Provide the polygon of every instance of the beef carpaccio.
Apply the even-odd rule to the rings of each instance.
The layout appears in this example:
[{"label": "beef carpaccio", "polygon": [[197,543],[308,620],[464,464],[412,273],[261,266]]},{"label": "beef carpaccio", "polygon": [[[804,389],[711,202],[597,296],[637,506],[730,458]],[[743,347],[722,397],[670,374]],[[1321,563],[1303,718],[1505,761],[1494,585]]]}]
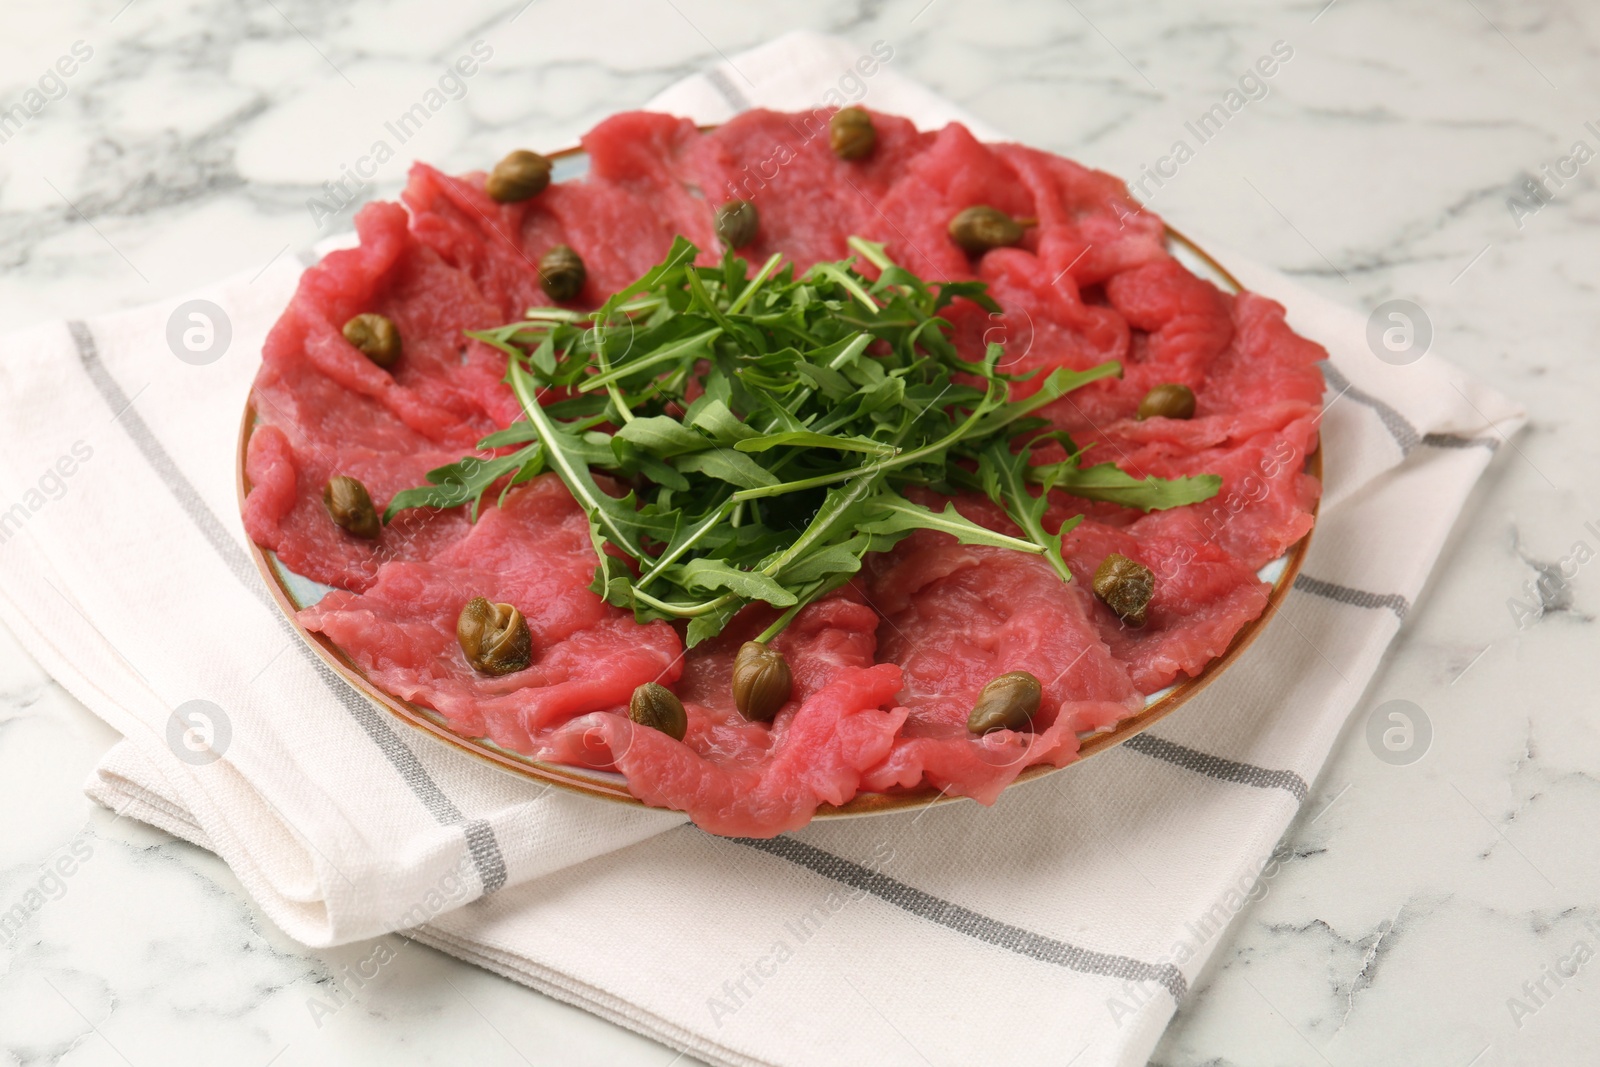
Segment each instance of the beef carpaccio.
[{"label": "beef carpaccio", "polygon": [[[906,120],[874,113],[878,144],[869,158],[847,162],[829,150],[826,115],[750,111],[710,132],[666,114],[621,113],[584,136],[590,171],[516,204],[487,197],[482,173],[454,177],[417,163],[399,203],[371,203],[355,218],[361,244],[311,267],[267,341],[253,396],[258,422],[247,448],[247,534],[296,572],[338,588],[299,616],[306,627],[329,636],[386,691],[440,712],[458,732],[542,759],[620,771],[641,801],[685,811],[707,831],[766,837],[806,824],[820,804],[843,804],[860,793],[933,788],[990,803],[1026,766],[1073,761],[1081,736],[1140,711],[1146,695],[1202,670],[1266,604],[1269,588],[1255,573],[1309,531],[1320,486],[1303,468],[1316,443],[1323,349],[1289,329],[1281,306],[1256,294],[1227,295],[1168,254],[1162,221],[1132,202],[1121,180],[1040,150],[978,141],[960,124],[922,133]],[[1079,446],[1137,476],[1221,475],[1223,489],[1208,502],[1151,513],[1055,494],[1047,523],[1085,516],[1063,543],[1075,582],[1064,584],[1041,558],[922,531],[869,561],[857,581],[803,610],[774,643],[793,667],[794,694],[771,724],[745,721],[728,695],[734,652],[776,615],[759,604],[687,654],[680,631],[662,621],[642,625],[589,590],[595,563],[584,514],[555,475],[540,475],[470,521],[464,509],[403,511],[373,542],[330,523],[321,489],[335,473],[362,480],[379,506],[520,416],[500,352],[463,336],[548,304],[534,263],[557,242],[572,246],[589,268],[574,308],[594,307],[660,260],[679,233],[718,259],[713,209],[735,197],[758,205],[761,232],[743,254],[754,263],[780,252],[799,267],[846,256],[851,234],[882,242],[893,259],[926,279],[983,279],[1005,313],[958,301],[948,312],[959,347],[974,360],[989,340],[1006,342],[1005,370],[1124,363],[1123,377],[1094,382],[1044,410]],[[497,678],[466,664],[454,630],[463,603],[479,595],[520,608],[532,634],[532,666]],[[970,734],[966,718],[986,681],[1022,669],[1045,683],[1031,731]],[[1145,564],[1157,576],[1145,626],[1130,629],[1090,591],[1095,565],[1113,551]],[[1037,219],[1020,244],[969,258],[946,233],[949,219],[976,203]],[[626,708],[635,687],[654,680],[672,688],[688,711],[684,740],[631,723]],[[340,325],[363,311],[389,316],[404,338],[404,358],[383,370],[344,339]],[[1141,397],[1156,383],[1190,386],[1197,408],[1189,420],[1134,417]],[[1002,530],[1009,520],[983,497],[956,501],[967,517]]]}]

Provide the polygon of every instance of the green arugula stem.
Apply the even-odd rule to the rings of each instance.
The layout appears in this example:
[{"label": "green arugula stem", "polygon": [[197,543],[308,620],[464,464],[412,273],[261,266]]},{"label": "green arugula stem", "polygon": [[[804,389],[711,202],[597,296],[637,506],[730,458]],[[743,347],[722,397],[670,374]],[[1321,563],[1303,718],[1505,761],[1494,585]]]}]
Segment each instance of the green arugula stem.
[{"label": "green arugula stem", "polygon": [[894,265],[890,259],[883,253],[881,244],[866,241],[859,237],[853,235],[847,239],[847,246],[860,255],[866,260],[881,271],[885,270]]},{"label": "green arugula stem", "polygon": [[557,307],[534,307],[526,310],[525,315],[527,322],[515,324],[520,327],[533,323],[546,321],[570,323],[583,321],[588,317],[585,313]]},{"label": "green arugula stem", "polygon": [[735,501],[743,501],[817,488],[861,477],[867,477],[894,469],[946,450],[966,436],[975,422],[992,409],[992,393],[967,418],[946,436],[921,447],[868,465],[806,479],[738,491],[732,496]]},{"label": "green arugula stem", "polygon": [[758,643],[767,644],[781,633],[793,619],[802,607],[812,601],[808,600],[802,603],[792,606],[785,610],[770,626],[754,639]]},{"label": "green arugula stem", "polygon": [[[634,416],[619,387],[611,380],[605,387],[614,407],[625,425],[633,421]],[[595,349],[595,359],[603,374],[612,370],[606,351],[606,343],[600,327],[596,326]]]},{"label": "green arugula stem", "polygon": [[822,263],[812,268],[811,275],[826,277],[837,282],[850,294],[872,312],[880,311],[880,307],[870,294],[853,278],[836,264]]},{"label": "green arugula stem", "polygon": [[774,273],[782,259],[782,255],[774,252],[742,292],[728,308],[725,314],[732,316],[741,312],[771,275]]},{"label": "green arugula stem", "polygon": [[[604,530],[606,540],[618,545],[636,559],[643,559],[646,554],[635,538],[612,516],[611,507],[616,505],[600,491],[585,465],[576,462],[566,449],[560,447],[557,441],[558,433],[535,393],[532,379],[522,370],[519,362],[513,358],[508,367],[508,374],[513,390],[545,448],[549,463],[589,515],[592,526]],[[602,553],[602,546],[596,545],[597,554]]]},{"label": "green arugula stem", "polygon": [[671,548],[656,559],[634,584],[635,592],[650,584],[660,573],[679,559],[733,511],[736,506],[733,501],[729,500],[724,502],[708,515],[683,542]]},{"label": "green arugula stem", "polygon": [[717,610],[734,599],[734,594],[723,594],[712,600],[693,605],[688,605],[660,600],[634,587],[631,592],[634,597],[656,609],[678,618],[693,618],[705,615]]},{"label": "green arugula stem", "polygon": [[[883,510],[893,513],[916,516],[921,526],[957,535],[961,532],[958,526],[945,520],[943,516],[923,509],[894,504],[877,505]],[[1038,555],[1047,554],[1047,549],[1043,545],[989,530],[992,543],[999,547],[1005,547],[1015,551]]]},{"label": "green arugula stem", "polygon": [[777,577],[788,563],[792,562],[818,542],[834,533],[832,528],[844,516],[848,514],[851,506],[865,498],[873,483],[864,477],[840,498],[829,497],[808,526],[785,551],[763,569],[763,573],[771,577]]},{"label": "green arugula stem", "polygon": [[625,376],[634,374],[641,370],[667,362],[684,354],[706,346],[725,331],[720,327],[716,327],[664,347],[641,359],[604,373],[587,378],[578,388],[582,392],[588,392],[606,385]]}]

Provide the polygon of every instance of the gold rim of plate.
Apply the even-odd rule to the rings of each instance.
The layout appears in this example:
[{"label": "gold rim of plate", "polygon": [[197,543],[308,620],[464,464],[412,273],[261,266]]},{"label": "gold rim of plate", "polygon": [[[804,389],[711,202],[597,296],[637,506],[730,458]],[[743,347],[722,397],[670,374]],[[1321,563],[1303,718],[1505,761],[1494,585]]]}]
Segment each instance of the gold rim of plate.
[{"label": "gold rim of plate", "polygon": [[[269,590],[297,633],[331,669],[366,698],[404,722],[460,750],[502,770],[588,796],[636,807],[648,806],[629,792],[621,773],[536,760],[503,748],[486,738],[471,738],[456,732],[439,712],[388,694],[338,646],[324,635],[306,630],[298,620],[299,605],[287,585],[274,554],[249,541],[249,551]],[[1291,589],[1309,547],[1313,527],[1280,558],[1283,564],[1261,614],[1241,628],[1225,651],[1210,662],[1199,675],[1176,683],[1141,711],[1105,730],[1081,736],[1078,758],[1060,768],[1043,763],[1025,768],[1006,789],[1073,767],[1132,738],[1179,709],[1219,677],[1263,631]],[[814,814],[815,819],[835,819],[894,812],[970,799],[927,787],[899,793],[862,793],[843,805],[821,805]],[[1215,279],[1236,294],[1244,287],[1220,263],[1180,233],[1167,226],[1167,243],[1188,253],[1216,275]],[[236,461],[238,499],[241,506],[250,488],[244,465],[248,441],[257,421],[252,392],[241,421]],[[1320,443],[1307,459],[1305,471],[1321,480],[1322,461]],[[552,154],[553,159],[577,155],[579,148]]]}]

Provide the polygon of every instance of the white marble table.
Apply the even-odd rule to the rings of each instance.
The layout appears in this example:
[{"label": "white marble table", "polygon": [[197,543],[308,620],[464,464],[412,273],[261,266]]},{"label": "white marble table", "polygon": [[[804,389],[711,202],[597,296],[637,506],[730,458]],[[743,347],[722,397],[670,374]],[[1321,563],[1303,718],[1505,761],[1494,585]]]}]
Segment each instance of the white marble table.
[{"label": "white marble table", "polygon": [[[894,46],[893,63],[1025,140],[1137,179],[1146,165],[1176,176],[1146,183],[1152,206],[1180,228],[1218,237],[1364,310],[1395,296],[1420,302],[1434,323],[1436,349],[1531,408],[1532,427],[1498,456],[1286,843],[1292,858],[1244,913],[1155,1054],[1160,1065],[1595,1063],[1600,930],[1600,741],[1592,689],[1600,563],[1559,564],[1580,541],[1600,553],[1596,278],[1600,276],[1600,164],[1562,163],[1578,140],[1600,152],[1600,11],[1577,0],[1519,5],[1506,0],[1183,4],[826,0],[768,6],[709,0],[352,3],[100,0],[0,12],[0,109],[38,88],[45,103],[18,128],[0,123],[0,330],[154,300],[232,272],[253,271],[349,224],[349,210],[316,220],[306,204],[366,151],[374,128],[408,106],[472,40],[492,41],[493,58],[359,194],[391,195],[412,155],[464,170],[516,143],[556,145],[717,57],[800,25]],[[411,947],[348,1007],[317,1025],[306,1005],[363,948],[308,952],[269,926],[215,857],[89,805],[79,786],[114,737],[0,633],[0,909],[40,887],[52,898],[30,918],[27,957],[0,943],[0,1052],[17,1064],[624,1063],[667,1067],[672,1051],[426,949]],[[1409,765],[1380,761],[1366,739],[1369,713],[1390,698],[1414,701],[1433,723],[1432,745]],[[1293,53],[1181,167],[1160,158],[1276,44]],[[63,856],[73,873],[46,882],[40,866]],[[1544,179],[1545,196],[1528,198],[1527,179]]]}]

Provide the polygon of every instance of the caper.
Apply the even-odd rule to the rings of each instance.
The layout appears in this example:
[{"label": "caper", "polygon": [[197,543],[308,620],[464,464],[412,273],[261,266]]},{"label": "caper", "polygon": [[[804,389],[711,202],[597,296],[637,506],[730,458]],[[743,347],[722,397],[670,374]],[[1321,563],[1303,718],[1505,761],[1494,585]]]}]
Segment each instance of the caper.
[{"label": "caper", "polygon": [[497,163],[485,180],[485,192],[493,199],[501,203],[525,200],[540,193],[549,185],[551,173],[551,161],[536,152],[520,149],[511,152]]},{"label": "caper", "polygon": [[750,244],[755,238],[759,225],[759,217],[756,207],[752,202],[744,200],[732,200],[720,206],[716,211],[715,230],[725,248],[736,249]]},{"label": "caper", "polygon": [[335,523],[352,534],[370,540],[377,539],[382,531],[378,514],[368,491],[358,479],[336,474],[326,484],[323,495],[325,507]]},{"label": "caper", "polygon": [[1149,568],[1126,556],[1112,552],[1101,562],[1094,575],[1092,584],[1095,594],[1127,624],[1137,627],[1144,625],[1146,609],[1153,595],[1155,575]]},{"label": "caper", "polygon": [[968,720],[969,732],[983,734],[996,729],[1018,730],[1029,723],[1038,710],[1042,695],[1042,687],[1037,677],[1026,671],[1014,671],[999,676],[987,683],[980,693]]},{"label": "caper", "polygon": [[346,322],[342,330],[345,339],[379,367],[388,369],[399,359],[401,352],[401,338],[393,321],[387,317],[377,313],[362,313],[353,317]]},{"label": "caper", "polygon": [[538,264],[541,286],[550,297],[559,302],[571,301],[583,290],[587,277],[586,268],[581,258],[570,246],[562,244],[551,248],[541,257]]},{"label": "caper", "polygon": [[522,670],[530,665],[532,657],[532,639],[527,623],[518,609],[507,603],[493,603],[479,596],[468,602],[458,617],[457,628],[458,641],[470,665],[479,672],[490,675],[502,675]]},{"label": "caper", "polygon": [[1023,220],[1014,219],[1006,213],[985,205],[976,205],[963,210],[953,217],[948,226],[948,232],[957,245],[970,255],[978,255],[993,248],[1014,246],[1022,239],[1025,229]]},{"label": "caper", "polygon": [[632,695],[629,706],[629,717],[635,723],[660,731],[676,740],[682,741],[687,731],[687,717],[683,704],[669,689],[659,683],[649,682],[638,686]]},{"label": "caper", "polygon": [[1196,405],[1195,395],[1189,387],[1176,383],[1164,383],[1156,386],[1149,391],[1140,403],[1137,414],[1139,420],[1155,417],[1186,419],[1193,417]]},{"label": "caper", "polygon": [[851,161],[863,159],[873,153],[877,140],[876,131],[870,115],[865,109],[858,107],[847,107],[838,111],[831,117],[829,129],[831,149],[838,158]]},{"label": "caper", "polygon": [[792,675],[786,660],[778,650],[760,642],[748,641],[742,645],[735,659],[732,680],[732,689],[736,708],[749,721],[771,722],[790,697],[792,692]]}]

